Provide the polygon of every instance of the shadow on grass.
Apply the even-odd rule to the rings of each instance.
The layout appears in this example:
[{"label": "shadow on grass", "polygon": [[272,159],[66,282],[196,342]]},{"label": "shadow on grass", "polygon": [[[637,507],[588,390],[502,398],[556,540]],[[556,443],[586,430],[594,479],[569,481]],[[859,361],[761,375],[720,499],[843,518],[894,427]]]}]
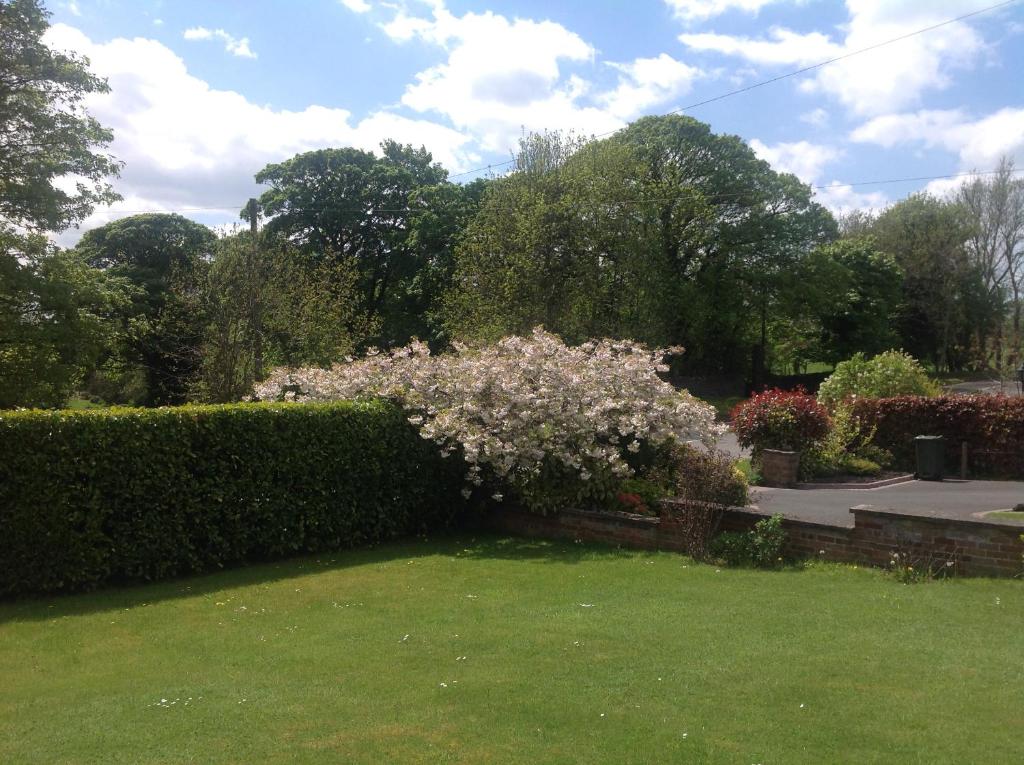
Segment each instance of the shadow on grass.
[{"label": "shadow on grass", "polygon": [[182,598],[189,598],[222,591],[278,582],[310,574],[430,556],[458,556],[464,558],[571,564],[596,558],[626,558],[647,553],[597,544],[578,544],[565,540],[552,541],[512,537],[495,533],[475,531],[451,531],[443,536],[401,540],[369,548],[330,551],[273,561],[243,562],[233,567],[209,572],[193,574],[153,583],[110,583],[104,588],[89,592],[30,596],[0,602],[0,624],[19,621],[38,621],[131,608]]}]

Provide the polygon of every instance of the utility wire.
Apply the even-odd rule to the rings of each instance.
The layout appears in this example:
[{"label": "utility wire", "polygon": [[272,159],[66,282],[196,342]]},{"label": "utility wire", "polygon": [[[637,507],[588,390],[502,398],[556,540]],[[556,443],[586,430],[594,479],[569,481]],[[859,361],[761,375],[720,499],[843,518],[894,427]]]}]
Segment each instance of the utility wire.
[{"label": "utility wire", "polygon": [[[1005,0],[1005,1],[953,18],[850,52],[789,72],[708,98],[665,113],[663,116],[678,114],[713,103],[775,83],[788,78],[798,76],[833,63],[884,47],[967,19],[985,13],[1014,4],[1019,0]],[[448,178],[456,178],[486,171],[516,163],[515,159],[476,168],[451,175]],[[619,131],[617,129],[592,136],[599,139]]]}]

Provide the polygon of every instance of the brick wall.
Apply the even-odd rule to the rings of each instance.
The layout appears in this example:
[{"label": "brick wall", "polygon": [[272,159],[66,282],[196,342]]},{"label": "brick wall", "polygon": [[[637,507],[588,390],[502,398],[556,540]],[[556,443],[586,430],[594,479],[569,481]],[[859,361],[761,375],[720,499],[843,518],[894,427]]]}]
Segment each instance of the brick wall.
[{"label": "brick wall", "polygon": [[[851,528],[787,519],[783,523],[787,536],[786,554],[793,557],[815,557],[834,561],[884,566],[888,564],[894,551],[906,552],[926,562],[953,560],[958,573],[971,575],[1016,576],[1024,570],[1024,543],[1020,538],[1024,527],[1002,522],[950,519],[904,513],[862,505],[851,508],[854,524]],[[578,540],[611,544],[640,549],[656,549],[686,552],[685,539],[674,524],[662,524],[658,518],[628,514],[567,511],[549,516],[540,516],[517,510],[503,509],[493,512],[487,519],[487,527],[508,533],[532,537]],[[726,512],[719,530],[741,531],[748,529],[766,516],[749,510],[732,509]]]}]

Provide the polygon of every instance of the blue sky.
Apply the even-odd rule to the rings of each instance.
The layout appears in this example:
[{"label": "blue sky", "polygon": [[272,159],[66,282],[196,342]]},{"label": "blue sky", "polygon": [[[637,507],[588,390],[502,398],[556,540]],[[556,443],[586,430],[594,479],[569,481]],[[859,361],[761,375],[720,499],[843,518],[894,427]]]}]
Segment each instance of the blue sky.
[{"label": "blue sky", "polygon": [[[116,132],[112,152],[127,164],[117,185],[125,200],[90,217],[85,228],[137,211],[176,211],[212,225],[234,220],[245,199],[259,191],[252,176],[265,165],[317,147],[352,145],[373,150],[385,137],[425,146],[453,173],[507,160],[522,129],[604,134],[646,114],[659,114],[993,5],[997,0],[600,0],[555,3],[532,0],[305,0],[301,2],[157,0],[51,0],[50,45],[87,54],[96,72],[108,78],[113,92],[90,99],[90,112]],[[689,112],[719,132],[739,134],[762,158],[818,187],[820,200],[839,213],[857,207],[877,208],[922,188],[946,194],[959,180],[853,185],[868,181],[992,169],[1003,154],[1024,165],[1024,0]]]}]

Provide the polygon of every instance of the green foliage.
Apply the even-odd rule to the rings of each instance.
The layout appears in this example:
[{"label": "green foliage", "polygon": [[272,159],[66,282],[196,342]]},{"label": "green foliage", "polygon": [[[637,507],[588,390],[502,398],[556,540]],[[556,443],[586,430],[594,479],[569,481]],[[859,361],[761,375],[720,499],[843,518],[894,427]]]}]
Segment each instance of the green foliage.
[{"label": "green foliage", "polygon": [[234,402],[249,394],[256,379],[257,355],[265,371],[272,367],[310,365],[326,367],[352,353],[375,329],[358,307],[356,269],[349,258],[311,258],[280,238],[260,237],[256,253],[248,233],[219,239],[203,292],[203,312],[207,321],[199,379],[191,391],[197,399],[214,402]]},{"label": "green foliage", "polygon": [[983,271],[969,255],[967,243],[978,222],[971,219],[968,209],[959,204],[919,193],[893,205],[871,222],[867,229],[879,249],[893,256],[904,274],[902,307],[899,318],[899,330],[903,347],[916,357],[930,360],[939,371],[966,368],[976,355],[974,347],[979,338],[992,334],[1001,310],[997,302],[991,300],[985,286]]},{"label": "green foliage", "polygon": [[474,210],[484,182],[463,186],[447,183],[445,171],[424,148],[417,149],[388,140],[381,145],[382,156],[352,148],[318,150],[300,154],[284,162],[268,165],[256,175],[256,182],[271,186],[259,199],[262,213],[268,216],[267,233],[287,238],[312,257],[328,260],[338,258],[349,261],[357,272],[357,309],[380,328],[374,343],[387,347],[404,344],[416,335],[425,340],[436,340],[440,329],[430,315],[451,272],[451,248]]},{"label": "green foliage", "polygon": [[879,450],[872,447],[873,429],[866,427],[854,413],[851,405],[839,404],[833,412],[829,429],[825,437],[811,446],[801,455],[800,472],[804,477],[809,478],[843,474],[863,476],[881,473],[881,466],[870,458],[879,456]]},{"label": "green foliage", "polygon": [[[115,373],[109,377],[132,379],[132,370],[139,370],[146,380],[142,399],[128,402],[149,405],[178,404],[186,400],[202,363],[201,349],[205,322],[201,294],[216,237],[209,228],[178,215],[153,213],[127,217],[86,232],[76,249],[90,264],[137,287],[134,300],[121,314],[125,341],[120,347],[112,348],[106,366]],[[126,400],[123,390],[114,400]]]},{"label": "green foliage", "polygon": [[725,532],[717,536],[711,543],[711,553],[731,565],[751,565],[763,568],[771,568],[778,567],[782,560],[782,552],[786,539],[786,534],[782,527],[783,517],[777,514],[757,522],[752,529],[745,532]]},{"label": "green foliage", "polygon": [[16,407],[60,407],[102,356],[104,349],[117,342],[118,326],[112,317],[128,302],[126,285],[90,267],[74,253],[60,251],[39,235],[17,236],[0,232],[0,409]]},{"label": "green foliage", "polygon": [[[109,156],[96,152],[108,146],[113,135],[87,114],[83,103],[89,94],[109,92],[105,81],[89,73],[85,58],[52,50],[42,39],[48,27],[48,14],[38,0],[5,0],[0,3],[0,219],[2,232],[19,229],[35,232],[64,229],[87,216],[96,204],[107,203],[120,198],[104,179],[117,173],[120,165]],[[76,179],[73,192],[57,181],[68,177]]]},{"label": "green foliage", "polygon": [[938,386],[932,381],[919,363],[906,352],[891,350],[869,359],[858,353],[848,360],[838,364],[832,375],[823,382],[818,391],[819,401],[833,408],[850,397],[867,398],[884,398],[902,395],[936,396],[939,392]]},{"label": "green foliage", "polygon": [[433,445],[419,438],[400,410],[383,401],[357,404],[253,404],[135,410],[117,409],[51,413],[36,411],[2,413],[0,427],[0,594],[85,589],[113,580],[154,580],[254,559],[367,544],[443,526],[457,510],[462,464],[456,456],[443,461]]},{"label": "green foliage", "polygon": [[786,360],[792,364],[819,361],[834,364],[859,352],[871,355],[880,353],[897,345],[896,318],[899,314],[903,274],[893,257],[877,250],[869,239],[846,239],[817,248],[800,267],[801,289],[791,292],[785,314],[796,318],[790,320],[795,331],[780,337],[777,327],[773,333],[775,342],[802,343],[800,351],[792,351]]},{"label": "green foliage", "polygon": [[776,174],[737,137],[713,134],[708,126],[687,116],[643,118],[609,139],[589,142],[556,134],[532,135],[522,140],[514,172],[490,185],[456,252],[455,284],[446,296],[447,323],[454,338],[489,339],[526,331],[539,323],[573,343],[600,336],[630,337],[652,345],[683,345],[689,350],[683,362],[695,368],[714,370],[743,368],[759,323],[752,306],[775,308],[782,291],[800,286],[786,282],[793,265],[835,232],[830,214],[810,199],[810,190],[792,176]]}]

